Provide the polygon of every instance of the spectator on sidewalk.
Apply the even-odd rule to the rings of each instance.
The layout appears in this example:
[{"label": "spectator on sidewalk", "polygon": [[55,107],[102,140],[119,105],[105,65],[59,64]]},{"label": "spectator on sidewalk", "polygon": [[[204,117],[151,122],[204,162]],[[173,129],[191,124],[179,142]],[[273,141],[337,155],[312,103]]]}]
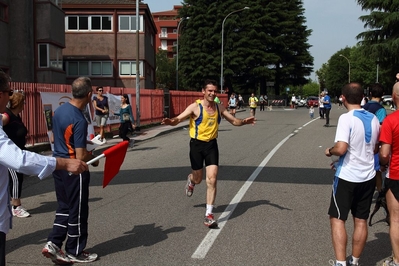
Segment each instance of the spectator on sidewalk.
[{"label": "spectator on sidewalk", "polygon": [[134,144],[134,139],[131,139],[127,136],[129,132],[133,133],[136,126],[133,114],[128,95],[124,93],[121,97],[121,105],[119,113],[114,113],[115,115],[120,116],[120,118],[119,137],[121,137],[123,141],[129,141],[129,145],[132,149]]},{"label": "spectator on sidewalk", "polygon": [[103,141],[105,137],[104,128],[106,125],[108,119],[109,113],[109,108],[108,97],[103,95],[103,87],[97,87],[96,90],[98,94],[97,95],[93,97],[93,106],[95,110],[95,117],[97,126],[100,128],[101,143]]},{"label": "spectator on sidewalk", "polygon": [[[24,110],[25,102],[25,95],[21,92],[14,92],[10,99],[8,106],[2,116],[3,128],[4,131],[11,140],[22,150],[26,150],[25,146],[26,144],[26,138],[28,131],[26,127],[21,118],[20,113]],[[13,216],[22,218],[29,217],[30,213],[22,206],[21,201],[22,186],[24,179],[24,174],[17,172],[9,167],[8,172],[9,172],[10,186],[10,191],[12,208],[12,212]]]}]

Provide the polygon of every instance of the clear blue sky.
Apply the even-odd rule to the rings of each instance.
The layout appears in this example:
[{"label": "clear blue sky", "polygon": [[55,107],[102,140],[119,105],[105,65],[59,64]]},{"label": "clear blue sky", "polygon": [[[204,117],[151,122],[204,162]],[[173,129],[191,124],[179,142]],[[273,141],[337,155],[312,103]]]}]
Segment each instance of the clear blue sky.
[{"label": "clear blue sky", "polygon": [[[312,45],[310,52],[314,59],[314,71],[318,70],[322,64],[327,62],[330,57],[339,50],[347,47],[354,46],[357,42],[356,35],[365,30],[363,24],[358,18],[366,13],[362,11],[356,0],[304,0],[305,15],[307,20],[306,24],[308,28],[313,30],[312,34],[309,38],[309,44]],[[181,0],[144,0],[150,7],[151,12],[158,12],[173,9],[173,5],[181,5]],[[314,73],[310,76],[314,81],[315,77]]]}]

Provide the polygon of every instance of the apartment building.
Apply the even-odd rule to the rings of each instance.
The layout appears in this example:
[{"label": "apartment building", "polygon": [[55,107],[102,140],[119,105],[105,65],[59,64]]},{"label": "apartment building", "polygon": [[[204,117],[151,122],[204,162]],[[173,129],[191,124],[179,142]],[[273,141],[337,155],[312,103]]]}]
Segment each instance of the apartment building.
[{"label": "apartment building", "polygon": [[[180,21],[178,17],[178,13],[182,6],[180,5],[175,5],[172,10],[157,12],[152,13],[157,30],[158,34],[157,34],[155,43],[157,50],[162,50],[167,51],[168,58],[173,58],[176,54],[176,44],[177,46],[179,32],[178,31],[178,25]],[[182,26],[180,25],[179,31]]]},{"label": "apartment building", "polygon": [[140,88],[150,89],[155,87],[156,52],[155,39],[157,30],[148,5],[144,3],[139,3],[138,33],[137,35],[136,10],[136,0],[62,0],[62,8],[65,13],[65,47],[63,54],[64,66],[67,82],[71,83],[77,76],[89,76],[95,86],[99,85],[106,86],[136,88],[136,73],[137,43],[139,47],[138,59],[139,63]]},{"label": "apartment building", "polygon": [[34,0],[30,1],[0,0],[0,68],[11,76],[13,81],[22,82],[55,83],[65,83],[65,72],[63,71],[62,50],[65,46],[64,23],[64,14],[60,6],[60,0]]}]

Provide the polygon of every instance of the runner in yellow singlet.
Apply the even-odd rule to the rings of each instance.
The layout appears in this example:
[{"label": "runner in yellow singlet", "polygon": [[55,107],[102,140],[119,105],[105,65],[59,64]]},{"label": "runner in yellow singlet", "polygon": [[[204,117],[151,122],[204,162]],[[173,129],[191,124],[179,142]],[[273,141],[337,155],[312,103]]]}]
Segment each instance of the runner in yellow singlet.
[{"label": "runner in yellow singlet", "polygon": [[189,132],[191,138],[190,143],[190,159],[192,171],[188,176],[186,187],[186,195],[191,198],[195,185],[201,183],[203,176],[203,171],[204,163],[206,168],[207,186],[206,209],[204,223],[208,228],[215,228],[218,226],[213,214],[213,207],[216,195],[216,185],[219,161],[219,152],[217,142],[218,130],[222,114],[228,122],[235,126],[241,126],[247,124],[255,124],[254,117],[250,117],[243,119],[239,119],[231,115],[223,105],[219,104],[214,101],[218,87],[216,80],[206,80],[202,89],[204,98],[196,101],[188,106],[181,114],[174,118],[166,118],[162,120],[161,124],[170,125],[174,126],[190,117]]},{"label": "runner in yellow singlet", "polygon": [[254,93],[252,93],[251,96],[248,101],[250,108],[250,112],[251,116],[252,116],[256,117],[255,116],[257,105],[258,100],[257,97],[254,96]]}]

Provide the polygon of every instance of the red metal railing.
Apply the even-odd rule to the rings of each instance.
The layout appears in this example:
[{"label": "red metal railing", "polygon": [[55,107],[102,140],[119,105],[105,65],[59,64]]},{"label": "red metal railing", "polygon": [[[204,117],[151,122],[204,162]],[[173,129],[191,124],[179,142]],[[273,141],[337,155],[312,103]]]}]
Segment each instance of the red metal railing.
[{"label": "red metal railing", "polygon": [[[40,143],[48,143],[47,131],[43,107],[40,96],[40,92],[56,92],[71,93],[71,85],[59,84],[22,83],[17,82],[11,82],[11,89],[24,91],[26,100],[25,108],[21,115],[24,123],[28,129],[27,141],[27,145],[36,145]],[[164,115],[164,90],[140,89],[140,126],[148,125],[161,122]],[[170,95],[170,117],[176,116],[183,111],[186,107],[197,99],[203,98],[202,92],[182,91],[169,91]],[[132,88],[103,87],[105,93],[110,93],[116,95],[131,94],[131,103],[135,118],[136,116],[136,89]],[[107,126],[106,131],[116,133],[120,124],[112,124]],[[226,107],[227,102],[227,94],[217,95]],[[95,93],[94,87],[93,92]]]}]

